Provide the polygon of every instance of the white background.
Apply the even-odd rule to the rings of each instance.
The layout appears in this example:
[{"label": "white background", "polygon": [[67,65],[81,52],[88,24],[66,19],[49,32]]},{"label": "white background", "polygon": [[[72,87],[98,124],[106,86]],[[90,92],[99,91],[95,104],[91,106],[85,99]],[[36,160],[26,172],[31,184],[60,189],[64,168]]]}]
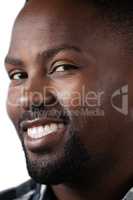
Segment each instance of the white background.
[{"label": "white background", "polygon": [[4,69],[4,63],[3,65],[4,57],[5,57],[8,50],[9,43],[11,34],[12,26],[16,16],[24,4],[24,0],[1,0],[0,3],[0,191],[17,185],[28,179],[29,179],[26,168],[25,163],[24,155],[18,138],[15,130],[6,113],[6,108],[5,104],[7,92],[7,89],[9,82],[8,78]]}]

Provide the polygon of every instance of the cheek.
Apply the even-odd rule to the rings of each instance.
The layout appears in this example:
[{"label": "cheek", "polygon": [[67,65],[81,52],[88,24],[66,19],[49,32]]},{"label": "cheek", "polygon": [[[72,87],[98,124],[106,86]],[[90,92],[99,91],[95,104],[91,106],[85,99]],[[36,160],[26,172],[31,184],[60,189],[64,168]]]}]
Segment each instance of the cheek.
[{"label": "cheek", "polygon": [[79,109],[83,106],[87,106],[87,99],[89,98],[91,99],[90,95],[91,96],[92,94],[94,99],[96,95],[94,96],[95,92],[97,95],[98,85],[98,78],[97,78],[94,76],[91,77],[91,78],[87,76],[88,74],[89,73],[85,71],[85,72],[74,76],[70,78],[68,78],[54,82],[53,87],[54,88],[56,88],[56,94],[58,99],[62,105],[63,106],[65,106],[71,109]]},{"label": "cheek", "polygon": [[[54,87],[57,89],[57,94],[58,98],[61,102],[63,107],[66,106],[72,115],[72,118],[74,129],[78,130],[76,132],[76,133],[79,137],[81,142],[91,149],[96,149],[102,145],[103,145],[103,149],[105,148],[106,144],[106,142],[105,135],[107,132],[108,126],[106,123],[104,116],[95,116],[95,107],[88,107],[87,101],[88,99],[88,92],[97,92],[98,86],[97,87],[98,83],[97,80],[93,79],[94,80],[87,78],[89,77],[85,77],[85,73],[84,76],[77,76],[76,78],[70,79],[69,80],[56,83]],[[92,105],[94,105],[98,102],[96,98],[96,102],[88,102]],[[105,141],[105,145],[104,146],[103,141]],[[102,94],[101,96],[98,98],[101,98]],[[92,112],[93,110],[94,108],[94,112]]]},{"label": "cheek", "polygon": [[67,107],[73,109],[75,109],[80,106],[81,103],[82,91],[85,84],[81,76],[77,76],[76,78],[70,78],[66,80],[61,81],[61,80],[55,83],[54,88],[56,88],[56,94],[58,99],[63,107]]},{"label": "cheek", "polygon": [[14,87],[9,87],[7,99],[6,103],[7,111],[7,112],[9,116],[13,122],[15,124],[16,124],[19,118],[21,112],[20,99],[21,93],[21,89],[19,87],[13,88]]}]

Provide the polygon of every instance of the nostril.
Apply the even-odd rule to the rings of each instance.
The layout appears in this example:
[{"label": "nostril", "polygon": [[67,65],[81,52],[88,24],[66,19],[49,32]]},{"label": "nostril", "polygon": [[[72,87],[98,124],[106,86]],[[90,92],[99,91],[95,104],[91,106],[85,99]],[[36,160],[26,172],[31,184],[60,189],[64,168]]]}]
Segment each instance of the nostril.
[{"label": "nostril", "polygon": [[32,109],[36,110],[39,109],[39,110],[47,106],[47,107],[50,106],[55,106],[57,103],[57,99],[55,94],[47,90],[47,92],[45,91],[46,92],[40,91],[42,92],[38,91],[31,91],[27,92],[27,91],[23,93],[23,94],[20,98],[20,103],[21,107],[22,107],[26,110],[34,110]]},{"label": "nostril", "polygon": [[46,94],[48,95],[44,98],[44,104],[48,106],[48,105],[53,106],[57,103],[57,99],[54,95],[49,93],[50,94]]}]

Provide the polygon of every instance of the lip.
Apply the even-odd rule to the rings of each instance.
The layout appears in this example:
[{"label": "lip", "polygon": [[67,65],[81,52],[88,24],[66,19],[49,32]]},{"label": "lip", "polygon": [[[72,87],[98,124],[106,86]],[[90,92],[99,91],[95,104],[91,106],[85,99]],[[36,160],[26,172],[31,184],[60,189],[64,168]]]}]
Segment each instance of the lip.
[{"label": "lip", "polygon": [[[53,148],[53,152],[56,147],[58,148],[59,145],[63,139],[66,134],[66,133],[68,129],[68,122],[62,119],[57,120],[59,119],[45,118],[39,118],[39,119],[23,121],[20,125],[22,129],[26,134],[24,134],[24,143],[27,149],[31,151],[31,152],[38,153],[43,153],[49,150],[52,151]],[[40,138],[34,139],[28,136],[27,132],[28,128],[30,128],[40,126],[44,126],[51,123],[62,123],[64,124],[64,128],[60,129],[56,132],[54,132],[48,135],[44,136]]]},{"label": "lip", "polygon": [[44,126],[51,123],[60,123],[67,124],[68,122],[67,121],[62,119],[63,120],[59,119],[61,120],[56,119],[52,118],[54,119],[50,118],[38,118],[40,119],[28,120],[21,122],[20,126],[21,128],[24,132],[27,131],[28,128],[31,128],[39,126]]}]

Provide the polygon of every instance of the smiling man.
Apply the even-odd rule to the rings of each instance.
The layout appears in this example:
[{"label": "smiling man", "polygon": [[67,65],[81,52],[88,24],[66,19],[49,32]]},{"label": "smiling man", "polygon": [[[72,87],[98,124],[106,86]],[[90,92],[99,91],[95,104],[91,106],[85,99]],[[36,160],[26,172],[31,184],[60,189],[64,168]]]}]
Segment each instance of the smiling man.
[{"label": "smiling man", "polygon": [[[24,150],[29,173],[32,178],[31,180],[18,187],[1,193],[0,199],[43,200],[95,200],[99,199],[106,200],[110,200],[133,199],[132,192],[126,193],[133,187],[133,128],[132,99],[131,86],[132,82],[133,46],[133,40],[132,36],[133,30],[133,8],[132,1],[127,0],[122,2],[115,0],[81,0],[77,1],[61,0],[29,0],[25,5],[16,20],[13,30],[10,48],[5,60],[5,65],[11,82],[9,88],[7,103],[7,107],[8,113],[15,127],[22,144]],[[122,101],[120,95],[123,93]],[[122,103],[122,111],[120,108]]]}]

